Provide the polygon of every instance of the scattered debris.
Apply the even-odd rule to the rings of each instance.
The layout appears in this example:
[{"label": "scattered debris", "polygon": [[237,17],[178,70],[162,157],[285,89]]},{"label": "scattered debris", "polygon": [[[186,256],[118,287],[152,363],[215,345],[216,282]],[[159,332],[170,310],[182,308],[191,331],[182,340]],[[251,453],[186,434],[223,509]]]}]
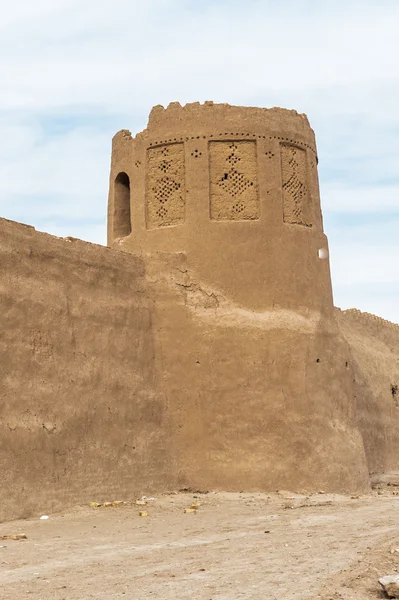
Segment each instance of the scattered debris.
[{"label": "scattered debris", "polygon": [[202,504],[198,501],[192,501],[190,508],[188,508],[184,509],[184,513],[196,513],[201,505]]},{"label": "scattered debris", "polygon": [[296,504],[295,504],[288,502],[284,503],[282,506],[283,509],[289,509],[312,508],[320,508],[328,506],[332,506],[333,502],[332,500],[324,500],[326,501],[318,502],[300,502]]},{"label": "scattered debris", "polygon": [[378,580],[383,589],[389,598],[399,598],[399,574],[394,574],[396,575],[391,575],[383,577]]},{"label": "scattered debris", "polygon": [[90,502],[89,505],[91,508],[108,507],[115,507],[124,505],[128,504],[127,502],[119,501],[113,501],[109,502],[100,503],[96,502]]},{"label": "scattered debris", "polygon": [[40,518],[40,520],[48,520],[49,518],[49,516],[47,515],[42,515]]},{"label": "scattered debris", "polygon": [[6,535],[0,536],[0,540],[23,540],[27,539],[27,538],[26,534],[18,534],[14,535]]},{"label": "scattered debris", "polygon": [[140,511],[139,514],[140,517],[146,517],[148,516],[148,512],[146,511]]},{"label": "scattered debris", "polygon": [[135,504],[137,505],[144,506],[149,502],[154,502],[158,499],[154,497],[148,498],[144,495],[141,499],[137,499],[133,501],[123,501],[117,500],[106,502],[101,503],[97,502],[90,502],[89,505],[92,508],[98,508],[103,507],[107,508],[112,507],[127,506],[131,506]]},{"label": "scattered debris", "polygon": [[[203,494],[207,494],[210,492],[207,490],[200,490],[188,487],[185,487],[178,490],[179,493],[189,493],[194,495]],[[244,492],[239,492],[242,493]]]}]

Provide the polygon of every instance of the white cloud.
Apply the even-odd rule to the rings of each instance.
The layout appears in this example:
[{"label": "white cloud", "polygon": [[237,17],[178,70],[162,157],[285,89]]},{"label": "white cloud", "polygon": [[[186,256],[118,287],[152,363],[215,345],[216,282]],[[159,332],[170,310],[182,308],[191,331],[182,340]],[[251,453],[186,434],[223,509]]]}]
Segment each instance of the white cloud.
[{"label": "white cloud", "polygon": [[339,183],[331,183],[324,185],[321,193],[324,213],[330,212],[351,213],[355,212],[359,213],[372,212],[377,213],[393,211],[399,213],[399,182],[394,185],[385,185],[383,184],[365,187],[361,185],[354,187],[345,186]]},{"label": "white cloud", "polygon": [[[336,299],[349,298],[347,290],[353,290],[364,310],[364,285],[386,285],[384,296],[372,296],[373,311],[391,314],[389,299],[397,301],[397,288],[389,292],[389,273],[393,273],[399,250],[393,234],[383,238],[383,213],[389,221],[393,213],[399,214],[399,115],[397,108],[399,89],[397,74],[399,5],[397,0],[318,0],[205,0],[195,3],[190,0],[105,0],[101,2],[72,0],[18,0],[3,7],[0,25],[0,79],[2,83],[0,105],[0,215],[34,224],[37,228],[105,243],[105,219],[111,135],[121,127],[137,131],[143,128],[152,104],[212,100],[246,105],[283,106],[307,113],[317,134],[320,162],[321,191],[331,249]],[[330,219],[368,213],[380,218],[368,231],[355,226],[344,228]],[[51,125],[61,116],[67,124],[59,131]],[[344,238],[349,230],[355,239]]]},{"label": "white cloud", "polygon": [[353,243],[345,243],[335,244],[331,257],[331,263],[333,271],[333,280],[335,285],[340,286],[365,285],[372,283],[373,285],[388,284],[399,284],[399,271],[397,267],[397,260],[399,253],[399,242],[394,241],[385,243],[374,241],[371,237],[367,246],[365,238],[359,240],[358,235],[358,241]]},{"label": "white cloud", "polygon": [[399,227],[399,213],[385,220],[382,215],[371,214],[368,222],[362,224],[361,220],[365,217],[360,212],[353,214],[350,223],[345,223],[345,216],[341,214],[338,224],[333,220],[329,223],[328,216],[326,229],[329,237],[330,249],[330,258],[335,304],[342,308],[358,308],[364,311],[379,315],[389,320],[399,323],[399,271],[398,267],[399,247],[399,238],[397,234]]},{"label": "white cloud", "polygon": [[3,149],[0,165],[0,203],[2,216],[30,222],[36,226],[55,218],[74,220],[93,218],[97,220],[106,214],[110,147],[110,137],[89,129],[78,128],[59,137],[46,138],[37,126],[15,122],[0,128],[0,137],[10,140],[6,148],[10,148],[9,156]]},{"label": "white cloud", "polygon": [[[392,74],[396,72],[398,5],[392,2],[307,2],[303,1],[261,2],[211,2],[193,11],[194,3],[176,0],[171,2],[151,1],[104,0],[100,3],[89,0],[83,2],[60,0],[56,3],[42,2],[36,14],[26,1],[19,0],[6,11],[0,48],[8,58],[0,68],[3,90],[0,103],[3,108],[28,107],[45,109],[74,104],[90,103],[109,110],[143,107],[160,101],[203,99],[207,96],[242,101],[271,96],[302,97],[304,103],[311,107],[319,92],[333,110],[361,109],[370,102],[366,89],[385,98],[384,87],[392,85]],[[337,87],[337,94],[322,94]],[[361,98],[357,92],[358,86],[364,86]],[[325,110],[327,106],[319,105],[319,110]]]}]

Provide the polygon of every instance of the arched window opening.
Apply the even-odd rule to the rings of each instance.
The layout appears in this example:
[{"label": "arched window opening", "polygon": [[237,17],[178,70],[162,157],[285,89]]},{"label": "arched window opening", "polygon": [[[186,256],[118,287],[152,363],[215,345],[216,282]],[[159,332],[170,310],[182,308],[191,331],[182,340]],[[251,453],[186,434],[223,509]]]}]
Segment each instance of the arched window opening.
[{"label": "arched window opening", "polygon": [[122,171],[116,177],[114,185],[114,204],[113,227],[113,233],[114,239],[124,237],[130,234],[132,229],[131,224],[130,195],[130,181],[128,175]]}]

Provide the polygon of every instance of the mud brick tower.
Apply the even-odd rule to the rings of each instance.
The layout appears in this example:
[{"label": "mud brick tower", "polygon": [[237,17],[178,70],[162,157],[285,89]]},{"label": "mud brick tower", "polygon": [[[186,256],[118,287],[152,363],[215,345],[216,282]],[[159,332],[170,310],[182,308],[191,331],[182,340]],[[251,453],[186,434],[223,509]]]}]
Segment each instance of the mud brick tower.
[{"label": "mud brick tower", "polygon": [[237,302],[255,310],[276,307],[294,309],[332,309],[332,298],[328,261],[318,260],[318,249],[328,247],[323,232],[317,173],[317,156],[314,134],[305,116],[290,110],[247,108],[207,103],[182,106],[173,103],[166,110],[156,106],[151,114],[147,130],[133,139],[129,132],[121,131],[114,137],[113,146],[109,216],[108,243],[137,254],[152,252],[186,252],[202,282],[215,286]]},{"label": "mud brick tower", "polygon": [[156,315],[154,349],[162,375],[162,383],[168,408],[179,484],[197,488],[252,489],[314,489],[318,486],[338,490],[367,487],[368,477],[361,437],[354,425],[352,374],[346,358],[347,348],[338,333],[334,315],[329,264],[327,241],[323,231],[317,171],[318,160],[314,134],[305,115],[289,110],[238,107],[209,102],[181,106],[177,103],[152,109],[147,129],[133,138],[126,129],[116,134],[113,141],[108,220],[108,245],[146,259],[147,277],[153,288]]}]

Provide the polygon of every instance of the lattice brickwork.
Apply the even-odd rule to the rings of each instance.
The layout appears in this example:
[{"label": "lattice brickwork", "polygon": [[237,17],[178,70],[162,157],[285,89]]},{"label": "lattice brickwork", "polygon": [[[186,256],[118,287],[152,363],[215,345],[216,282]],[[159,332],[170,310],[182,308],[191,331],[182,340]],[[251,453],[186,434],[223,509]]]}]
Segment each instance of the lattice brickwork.
[{"label": "lattice brickwork", "polygon": [[311,226],[309,215],[310,214],[307,173],[307,159],[306,150],[300,148],[289,144],[281,144],[282,186],[283,187],[284,221],[288,223]]},{"label": "lattice brickwork", "polygon": [[257,176],[256,143],[252,141],[221,141],[209,143],[210,163],[210,211],[212,219],[221,220],[253,220],[259,218],[259,204]]},{"label": "lattice brickwork", "polygon": [[154,228],[182,223],[185,217],[185,178],[184,143],[175,143],[148,149],[147,168],[147,192],[146,196],[147,206],[147,228]]}]

